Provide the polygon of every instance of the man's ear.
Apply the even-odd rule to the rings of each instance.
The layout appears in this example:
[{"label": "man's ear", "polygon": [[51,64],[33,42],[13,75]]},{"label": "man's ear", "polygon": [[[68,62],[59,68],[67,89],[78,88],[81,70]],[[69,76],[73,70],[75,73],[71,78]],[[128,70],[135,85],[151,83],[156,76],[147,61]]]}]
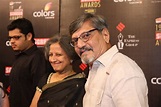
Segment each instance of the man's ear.
[{"label": "man's ear", "polygon": [[102,31],[102,33],[103,37],[107,44],[108,43],[110,42],[110,36],[109,32],[105,27]]},{"label": "man's ear", "polygon": [[29,32],[26,36],[27,40],[31,40],[32,38],[32,34],[30,33]]}]

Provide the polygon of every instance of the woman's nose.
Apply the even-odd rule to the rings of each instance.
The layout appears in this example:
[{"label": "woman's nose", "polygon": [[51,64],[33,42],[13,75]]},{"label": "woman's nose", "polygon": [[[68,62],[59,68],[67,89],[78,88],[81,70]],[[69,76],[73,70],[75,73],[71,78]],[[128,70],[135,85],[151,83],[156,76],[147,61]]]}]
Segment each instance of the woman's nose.
[{"label": "woman's nose", "polygon": [[55,62],[56,60],[57,59],[53,56],[50,56],[50,60],[51,62]]}]

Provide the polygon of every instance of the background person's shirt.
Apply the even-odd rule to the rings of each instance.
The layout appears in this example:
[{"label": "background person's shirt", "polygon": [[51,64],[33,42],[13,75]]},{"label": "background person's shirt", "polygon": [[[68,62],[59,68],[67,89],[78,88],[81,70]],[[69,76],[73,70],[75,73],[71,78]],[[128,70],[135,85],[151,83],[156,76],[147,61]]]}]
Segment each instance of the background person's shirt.
[{"label": "background person's shirt", "polygon": [[[10,103],[10,107],[29,107],[35,92],[36,88],[37,85],[41,77],[46,73],[48,69],[47,67],[52,67],[47,65],[48,64],[49,64],[45,59],[43,52],[38,49],[36,45],[33,46],[24,52],[22,52],[17,55],[16,54],[16,59],[12,67],[10,77],[10,92],[9,97]],[[51,70],[53,68],[49,68],[51,72]]]}]

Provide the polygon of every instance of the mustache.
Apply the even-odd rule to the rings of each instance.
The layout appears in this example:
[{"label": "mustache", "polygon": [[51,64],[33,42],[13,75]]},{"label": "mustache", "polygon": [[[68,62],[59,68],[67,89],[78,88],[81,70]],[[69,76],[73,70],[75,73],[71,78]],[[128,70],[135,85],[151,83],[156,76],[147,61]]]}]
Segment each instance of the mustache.
[{"label": "mustache", "polygon": [[81,56],[83,52],[88,51],[92,51],[94,50],[90,47],[84,47],[86,46],[80,48],[80,54]]}]

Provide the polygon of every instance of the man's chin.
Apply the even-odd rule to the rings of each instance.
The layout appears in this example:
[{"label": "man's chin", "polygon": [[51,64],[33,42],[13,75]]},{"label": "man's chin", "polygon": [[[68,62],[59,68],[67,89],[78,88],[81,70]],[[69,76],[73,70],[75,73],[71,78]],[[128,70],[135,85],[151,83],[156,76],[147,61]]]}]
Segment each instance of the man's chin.
[{"label": "man's chin", "polygon": [[16,48],[12,48],[14,52],[15,51],[16,52],[20,50]]},{"label": "man's chin", "polygon": [[84,58],[82,55],[81,59],[82,63],[87,64],[89,64],[93,62],[94,61],[94,57],[90,57],[90,58],[84,56]]},{"label": "man's chin", "polygon": [[17,51],[17,49],[15,48],[11,48],[15,51]]}]

